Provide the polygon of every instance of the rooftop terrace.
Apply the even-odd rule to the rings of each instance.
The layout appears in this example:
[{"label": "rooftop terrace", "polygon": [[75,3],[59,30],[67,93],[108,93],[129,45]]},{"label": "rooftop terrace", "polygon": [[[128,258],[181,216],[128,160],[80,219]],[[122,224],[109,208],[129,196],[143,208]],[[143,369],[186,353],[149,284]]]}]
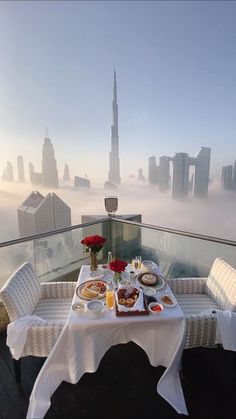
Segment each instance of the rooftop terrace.
[{"label": "rooftop terrace", "polygon": [[[235,242],[229,241],[151,226],[125,220],[107,218],[102,220],[68,228],[60,231],[42,234],[37,236],[0,244],[1,275],[0,287],[12,271],[26,260],[31,261],[41,281],[66,279],[75,281],[81,266],[88,261],[80,243],[82,236],[93,234],[102,234],[107,240],[99,262],[105,261],[109,249],[117,257],[130,261],[133,256],[140,254],[143,258],[157,261],[166,277],[177,276],[202,276],[207,274],[214,259],[219,256],[224,257],[230,264],[235,265]],[[123,345],[118,345],[111,348],[103,358],[97,371],[92,374],[86,373],[76,385],[62,383],[53,396],[51,409],[46,413],[46,418],[62,418],[66,417],[87,418],[170,418],[182,417],[162,398],[156,393],[156,385],[165,368],[151,366],[145,353],[133,342]],[[190,418],[199,419],[211,419],[234,418],[236,409],[235,387],[236,383],[236,357],[234,352],[224,350],[220,348],[205,348],[189,349],[184,351],[183,360],[183,378],[182,383]],[[29,357],[22,359],[22,377],[23,391],[19,393],[16,386],[12,361],[6,342],[6,333],[3,329],[0,335],[0,419],[22,418],[26,416],[31,390],[44,359]],[[7,325],[2,323],[2,328]]]}]

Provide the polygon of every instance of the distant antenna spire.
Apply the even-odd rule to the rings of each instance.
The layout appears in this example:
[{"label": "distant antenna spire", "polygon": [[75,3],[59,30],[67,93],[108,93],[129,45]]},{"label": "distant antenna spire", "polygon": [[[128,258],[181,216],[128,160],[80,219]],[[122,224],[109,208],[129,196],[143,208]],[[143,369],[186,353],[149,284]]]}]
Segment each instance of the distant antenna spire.
[{"label": "distant antenna spire", "polygon": [[45,129],[45,138],[49,138],[49,129],[47,126]]},{"label": "distant antenna spire", "polygon": [[113,99],[116,104],[117,102],[117,89],[116,74],[116,70],[114,66],[114,78],[113,93]]}]

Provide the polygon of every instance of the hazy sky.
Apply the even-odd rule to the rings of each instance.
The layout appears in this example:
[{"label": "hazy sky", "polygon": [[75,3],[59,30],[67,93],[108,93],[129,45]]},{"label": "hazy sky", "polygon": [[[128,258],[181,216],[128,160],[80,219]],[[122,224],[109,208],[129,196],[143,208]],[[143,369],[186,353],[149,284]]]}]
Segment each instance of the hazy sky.
[{"label": "hazy sky", "polygon": [[226,163],[231,164],[236,158],[236,2],[226,1],[166,1],[151,2],[133,1],[108,2],[42,1],[0,1],[0,42],[1,60],[0,83],[1,87],[0,108],[0,172],[5,166],[6,160],[11,160],[16,166],[16,155],[23,154],[26,164],[32,160],[36,170],[41,170],[41,154],[45,126],[48,126],[54,147],[60,176],[66,159],[73,174],[107,178],[110,137],[113,67],[117,68],[121,173],[122,179],[132,173],[137,174],[138,168],[142,167],[146,176],[148,156],[172,155],[178,151],[185,151],[194,156],[201,146],[212,147],[212,173]]}]

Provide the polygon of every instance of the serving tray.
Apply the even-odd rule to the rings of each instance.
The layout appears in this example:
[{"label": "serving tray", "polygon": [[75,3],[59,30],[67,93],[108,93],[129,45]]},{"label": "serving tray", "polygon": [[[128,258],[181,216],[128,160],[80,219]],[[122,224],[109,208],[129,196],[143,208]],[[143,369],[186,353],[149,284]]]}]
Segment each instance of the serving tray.
[{"label": "serving tray", "polygon": [[116,316],[119,317],[126,317],[141,316],[148,315],[150,314],[148,308],[148,304],[146,299],[144,296],[144,308],[143,310],[125,311],[119,311],[118,308],[116,300],[115,301],[115,306]]}]

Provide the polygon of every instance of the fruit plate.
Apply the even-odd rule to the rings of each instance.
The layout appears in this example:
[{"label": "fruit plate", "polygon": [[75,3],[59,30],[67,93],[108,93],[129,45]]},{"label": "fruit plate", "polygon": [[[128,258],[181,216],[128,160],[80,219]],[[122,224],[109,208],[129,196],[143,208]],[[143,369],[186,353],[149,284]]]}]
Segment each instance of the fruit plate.
[{"label": "fruit plate", "polygon": [[90,281],[86,281],[79,285],[76,290],[76,293],[79,298],[86,300],[100,299],[105,297],[106,291],[106,283],[105,281],[91,280]]},{"label": "fruit plate", "polygon": [[147,284],[142,281],[142,277],[147,273],[141,273],[137,275],[136,274],[135,280],[136,284],[142,287],[149,287],[154,288],[157,290],[159,290],[165,287],[166,286],[166,282],[165,282],[164,278],[156,274],[152,273],[156,278],[156,283],[154,284]]}]

